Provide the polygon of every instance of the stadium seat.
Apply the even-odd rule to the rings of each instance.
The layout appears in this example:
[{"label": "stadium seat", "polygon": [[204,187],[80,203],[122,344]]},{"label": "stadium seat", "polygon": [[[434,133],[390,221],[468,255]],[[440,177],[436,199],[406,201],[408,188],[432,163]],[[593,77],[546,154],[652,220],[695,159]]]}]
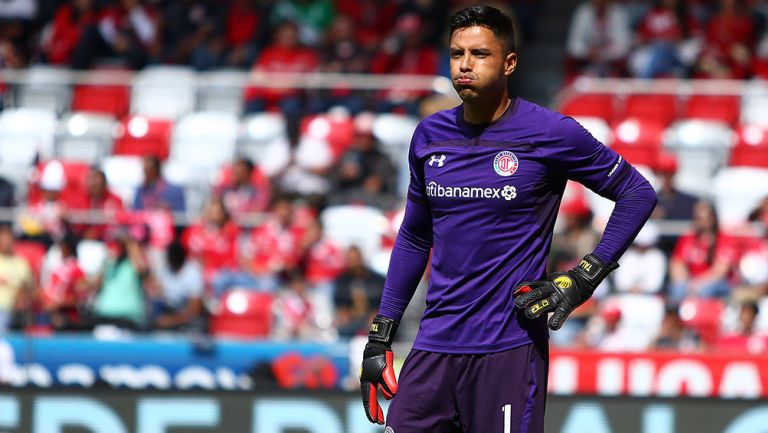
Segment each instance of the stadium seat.
[{"label": "stadium seat", "polygon": [[597,117],[602,119],[609,123],[613,122],[617,114],[617,106],[618,102],[616,98],[613,94],[608,94],[589,93],[585,94],[578,94],[568,99],[562,106],[560,110],[563,114],[574,117],[576,116]]},{"label": "stadium seat", "polygon": [[633,164],[643,165],[655,168],[658,155],[661,150],[662,141],[665,125],[657,121],[637,118],[628,118],[616,124],[613,129],[613,138],[611,147],[628,161]]},{"label": "stadium seat", "polygon": [[605,145],[610,146],[613,138],[611,129],[608,123],[603,119],[596,117],[577,116],[574,119],[578,122],[598,140]]},{"label": "stadium seat", "polygon": [[200,74],[200,87],[198,93],[198,110],[202,111],[232,113],[239,116],[242,112],[243,108],[243,100],[242,102],[243,89],[248,79],[248,74],[240,70],[234,69],[223,69]]},{"label": "stadium seat", "polygon": [[49,158],[53,155],[55,134],[57,122],[55,113],[51,110],[34,108],[19,108],[15,109],[6,109],[0,113],[0,163],[5,166],[7,165],[28,166],[32,165],[36,158]]},{"label": "stadium seat", "polygon": [[83,240],[78,243],[77,250],[77,256],[79,265],[86,275],[92,278],[98,276],[102,271],[108,255],[106,246],[103,242],[94,240]]},{"label": "stadium seat", "polygon": [[121,198],[124,204],[128,207],[132,205],[136,190],[143,182],[144,177],[143,170],[143,163],[141,157],[124,155],[106,157],[102,160],[101,165],[106,177],[110,189]]},{"label": "stadium seat", "polygon": [[60,113],[69,108],[72,95],[71,85],[72,79],[72,72],[68,69],[58,67],[42,65],[35,65],[25,71],[25,82],[19,87],[17,97],[17,106],[27,108],[50,110],[56,113]]},{"label": "stadium seat", "polygon": [[675,154],[678,162],[678,169],[676,175],[676,184],[682,190],[701,196],[707,195],[710,191],[713,177],[718,170],[727,164],[729,152],[735,140],[735,135],[732,129],[726,124],[722,122],[709,120],[680,120],[669,127],[664,135],[664,145],[665,149]]},{"label": "stadium seat", "polygon": [[118,125],[112,117],[104,114],[72,113],[65,116],[59,123],[55,144],[55,157],[66,160],[95,163],[101,158],[111,154],[115,135]]},{"label": "stadium seat", "polygon": [[694,119],[719,121],[729,125],[734,125],[739,119],[741,102],[739,96],[727,95],[693,95],[686,101],[685,117],[689,119]]},{"label": "stadium seat", "polygon": [[330,147],[334,160],[338,159],[353,143],[355,135],[355,127],[353,119],[347,112],[336,113],[330,112],[327,114],[320,114],[308,116],[302,119],[301,128],[302,135],[306,135],[314,139],[327,141]]},{"label": "stadium seat", "polygon": [[238,154],[248,157],[254,162],[259,161],[264,152],[265,147],[275,140],[286,137],[285,121],[282,115],[278,113],[265,112],[251,115],[245,118],[242,124],[242,133],[238,141]]},{"label": "stadium seat", "polygon": [[632,94],[627,98],[624,116],[628,118],[633,117],[643,120],[646,120],[666,126],[679,117],[678,102],[676,95],[662,94]]},{"label": "stadium seat", "polygon": [[214,336],[221,337],[246,338],[265,338],[270,335],[273,323],[272,306],[274,299],[273,294],[237,289],[233,289],[222,296],[219,311],[215,312],[211,319],[211,332]]},{"label": "stadium seat", "polygon": [[723,301],[716,299],[689,298],[684,300],[680,306],[679,313],[684,326],[694,329],[700,336],[704,342],[710,344],[716,341],[720,334],[723,313],[725,309]]},{"label": "stadium seat", "polygon": [[129,86],[117,83],[130,81],[131,71],[117,69],[96,69],[87,73],[86,83],[75,86],[72,104],[72,111],[78,111],[105,114],[120,118],[128,113],[130,105],[130,91]]},{"label": "stadium seat", "polygon": [[618,326],[623,334],[631,338],[633,342],[631,346],[637,350],[643,350],[648,348],[658,333],[664,312],[664,302],[662,298],[645,294],[622,294],[608,297],[602,303],[603,310],[616,309],[621,313],[621,320]]},{"label": "stadium seat", "polygon": [[196,76],[193,69],[180,66],[152,66],[144,69],[137,74],[132,85],[131,98],[131,113],[156,118],[176,119],[182,115],[194,110],[195,104],[195,96]]},{"label": "stadium seat", "polygon": [[122,120],[117,129],[114,147],[113,154],[118,155],[133,155],[137,156],[154,155],[164,160],[169,157],[172,130],[173,124],[171,120],[160,118],[149,118],[142,116],[131,116]]},{"label": "stadium seat", "polygon": [[30,267],[36,280],[39,281],[40,274],[45,256],[46,256],[47,250],[45,246],[39,242],[27,241],[16,241],[14,244],[14,252],[26,260]]},{"label": "stadium seat", "polygon": [[376,115],[372,125],[372,132],[376,139],[383,145],[385,149],[391,147],[400,149],[409,147],[412,135],[418,124],[418,119],[407,115],[386,113]]},{"label": "stadium seat", "polygon": [[371,261],[382,248],[383,237],[389,232],[389,221],[381,210],[371,207],[350,205],[329,206],[319,215],[326,235],[329,239],[346,248],[356,245],[360,248],[366,261]]},{"label": "stadium seat", "polygon": [[725,226],[737,226],[746,221],[750,212],[756,208],[760,200],[768,196],[768,169],[764,168],[744,167],[727,167],[720,170],[715,177],[711,194],[714,196],[714,201],[721,224]]},{"label": "stadium seat", "polygon": [[212,112],[195,112],[187,115],[180,119],[174,127],[170,152],[169,162],[182,165],[190,169],[202,171],[205,178],[205,182],[209,182],[214,174],[223,164],[231,162],[236,154],[236,149],[239,125],[235,115],[230,113]]},{"label": "stadium seat", "polygon": [[731,152],[729,166],[759,167],[768,168],[768,125],[752,125],[744,125],[739,128],[737,135],[736,145]]}]

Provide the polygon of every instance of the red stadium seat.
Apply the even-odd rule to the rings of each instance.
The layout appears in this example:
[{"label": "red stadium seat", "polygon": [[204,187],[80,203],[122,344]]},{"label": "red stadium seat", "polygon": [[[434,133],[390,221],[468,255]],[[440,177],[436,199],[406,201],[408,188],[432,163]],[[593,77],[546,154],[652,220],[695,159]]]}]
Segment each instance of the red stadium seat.
[{"label": "red stadium seat", "polygon": [[581,94],[568,99],[563,105],[560,110],[563,114],[574,117],[578,116],[583,117],[596,117],[601,118],[610,123],[613,121],[617,114],[616,105],[617,102],[615,96],[611,94]]},{"label": "red stadium seat", "polygon": [[768,168],[768,126],[744,125],[738,129],[738,138],[736,142],[736,146],[731,150],[729,165],[734,166],[763,167]]},{"label": "red stadium seat", "polygon": [[114,145],[113,154],[118,155],[134,155],[138,156],[153,155],[165,160],[169,154],[173,121],[166,119],[154,119],[141,116],[130,116],[123,120],[118,130],[117,138]]},{"label": "red stadium seat", "polygon": [[722,315],[725,309],[723,301],[716,299],[704,299],[690,298],[683,301],[680,307],[680,316],[684,325],[697,331],[700,336],[705,343],[711,344],[719,338],[722,319]]},{"label": "red stadium seat", "polygon": [[673,95],[643,94],[635,94],[628,97],[626,103],[626,108],[624,114],[625,117],[635,117],[643,120],[647,120],[656,122],[666,126],[679,117],[677,96]]},{"label": "red stadium seat", "polygon": [[613,141],[610,147],[620,154],[628,161],[633,164],[640,165],[644,165],[652,168],[657,165],[658,159],[662,151],[662,139],[665,128],[665,125],[657,121],[637,118],[628,118],[616,124],[613,130]]},{"label": "red stadium seat", "polygon": [[28,241],[16,241],[14,244],[14,253],[20,256],[26,260],[30,267],[36,280],[39,280],[40,271],[47,252],[46,246],[38,242]]},{"label": "red stadium seat", "polygon": [[130,92],[128,86],[114,85],[80,85],[75,87],[72,104],[72,110],[77,111],[101,113],[111,115],[115,117],[120,117],[124,115],[128,112],[130,104]]},{"label": "red stadium seat", "polygon": [[272,304],[274,299],[273,294],[234,289],[221,297],[221,310],[212,316],[211,323],[211,331],[213,335],[221,337],[250,338],[264,338],[270,336],[273,321],[272,314]]},{"label": "red stadium seat", "polygon": [[726,95],[693,95],[687,100],[685,111],[685,117],[691,119],[699,119],[720,121],[732,125],[738,121],[740,113],[740,98],[736,96]]},{"label": "red stadium seat", "polygon": [[[76,206],[85,194],[86,184],[86,178],[90,168],[88,163],[73,161],[63,161],[59,160],[62,166],[66,180],[66,185],[60,194],[60,200],[64,203],[71,206]],[[33,171],[28,187],[27,202],[31,204],[41,200],[41,191],[39,185],[40,177],[47,162],[42,162]]]},{"label": "red stadium seat", "polygon": [[327,140],[330,146],[334,159],[338,159],[352,144],[355,137],[355,131],[354,118],[350,116],[337,116],[326,114],[320,114],[306,117],[302,120],[301,127],[302,135],[308,135],[314,138]]}]

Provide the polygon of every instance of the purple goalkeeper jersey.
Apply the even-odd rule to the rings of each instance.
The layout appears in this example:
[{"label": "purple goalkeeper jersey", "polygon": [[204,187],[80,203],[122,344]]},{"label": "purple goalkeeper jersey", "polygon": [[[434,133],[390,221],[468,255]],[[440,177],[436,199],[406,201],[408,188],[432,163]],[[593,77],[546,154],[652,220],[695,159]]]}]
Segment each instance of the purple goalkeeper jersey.
[{"label": "purple goalkeeper jersey", "polygon": [[[463,106],[439,112],[423,120],[414,133],[409,154],[411,177],[408,199],[427,208],[431,216],[432,253],[426,307],[414,345],[415,349],[447,353],[485,353],[506,350],[547,337],[546,316],[532,321],[514,307],[513,290],[518,283],[545,277],[553,229],[566,181],[572,178],[600,194],[615,200],[630,177],[638,175],[617,153],[596,140],[575,120],[519,98],[513,98],[512,104],[503,116],[491,124],[480,126],[469,124],[463,118]],[[388,315],[387,293],[397,276],[388,275],[380,314]],[[616,250],[625,249],[632,239],[622,239]],[[607,262],[619,257],[600,257]]]}]

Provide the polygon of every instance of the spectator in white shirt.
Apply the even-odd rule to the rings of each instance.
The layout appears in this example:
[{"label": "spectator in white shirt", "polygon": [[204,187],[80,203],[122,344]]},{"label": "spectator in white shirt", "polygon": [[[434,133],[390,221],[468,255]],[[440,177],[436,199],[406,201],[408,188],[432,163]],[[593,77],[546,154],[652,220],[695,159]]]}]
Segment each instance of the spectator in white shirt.
[{"label": "spectator in white shirt", "polygon": [[648,222],[639,233],[631,247],[621,259],[619,268],[614,275],[614,282],[616,290],[621,293],[634,293],[657,294],[661,291],[667,270],[667,261],[662,251],[656,246],[659,235],[657,226],[652,222]]}]

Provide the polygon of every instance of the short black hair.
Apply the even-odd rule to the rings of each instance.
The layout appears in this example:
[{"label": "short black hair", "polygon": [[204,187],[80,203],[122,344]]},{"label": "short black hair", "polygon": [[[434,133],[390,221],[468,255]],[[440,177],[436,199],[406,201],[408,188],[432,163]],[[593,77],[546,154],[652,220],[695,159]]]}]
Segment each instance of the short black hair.
[{"label": "short black hair", "polygon": [[457,12],[449,18],[448,25],[450,30],[449,39],[456,30],[469,27],[478,26],[485,27],[492,31],[497,38],[501,40],[508,52],[515,52],[515,40],[514,27],[510,17],[498,9],[491,6],[484,5],[465,8]]}]

